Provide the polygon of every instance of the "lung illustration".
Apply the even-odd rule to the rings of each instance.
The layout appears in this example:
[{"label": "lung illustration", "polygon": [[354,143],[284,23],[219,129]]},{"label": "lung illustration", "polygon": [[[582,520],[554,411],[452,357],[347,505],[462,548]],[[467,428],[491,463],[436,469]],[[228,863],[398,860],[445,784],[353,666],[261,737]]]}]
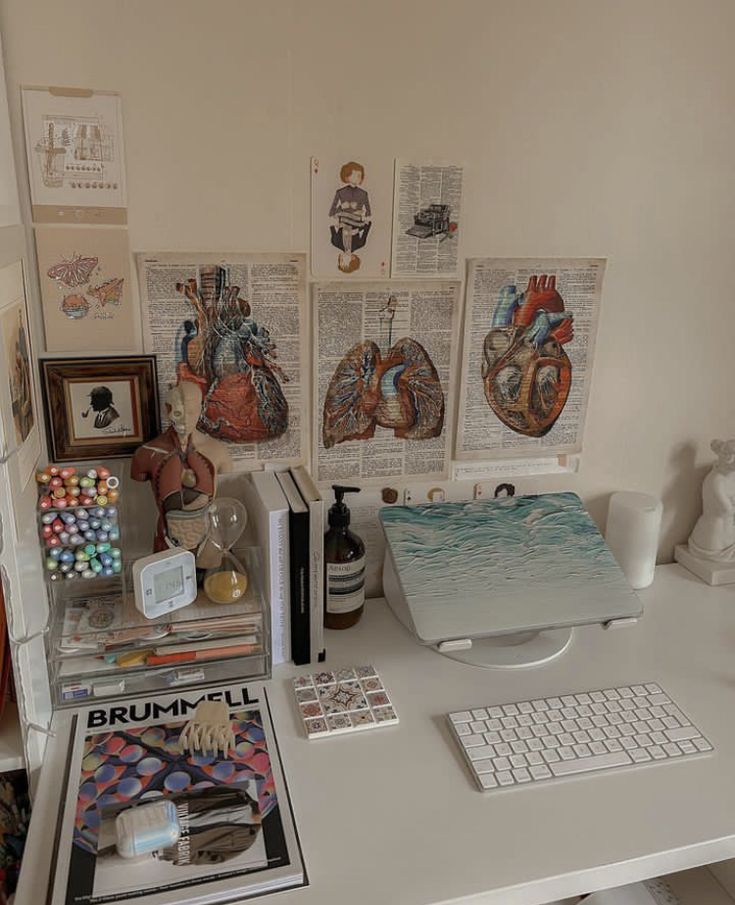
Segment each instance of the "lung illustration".
[{"label": "lung illustration", "polygon": [[431,439],[440,435],[443,427],[445,406],[443,393],[436,369],[428,353],[420,343],[411,338],[401,338],[393,344],[384,356],[373,340],[365,340],[351,348],[338,365],[331,379],[325,399],[323,414],[323,443],[326,449],[347,440],[361,440],[373,438],[376,426],[392,429],[396,438],[415,440]]},{"label": "lung illustration", "polygon": [[542,437],[550,431],[565,406],[571,386],[572,364],[562,346],[573,339],[573,315],[565,310],[563,299],[557,290],[555,276],[530,276],[526,292],[518,293],[515,286],[509,285],[501,290],[492,318],[491,328],[484,341],[482,375],[486,399],[497,417],[515,432],[533,437]]}]

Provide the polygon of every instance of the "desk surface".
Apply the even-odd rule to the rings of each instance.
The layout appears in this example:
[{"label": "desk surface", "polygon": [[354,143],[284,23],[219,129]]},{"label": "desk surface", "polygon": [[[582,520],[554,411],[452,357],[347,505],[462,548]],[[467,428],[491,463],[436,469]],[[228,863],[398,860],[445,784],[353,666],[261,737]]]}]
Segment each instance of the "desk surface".
[{"label": "desk surface", "polygon": [[[311,886],[265,899],[283,905],[425,905],[460,901],[466,905],[530,905],[735,857],[735,586],[710,589],[677,565],[659,567],[654,585],[641,593],[645,614],[637,626],[606,631],[596,626],[578,629],[572,647],[558,661],[535,669],[503,672],[476,668],[452,661],[416,644],[382,601],[369,601],[361,624],[347,632],[327,632],[328,666],[371,662],[378,668],[399,712],[400,725],[346,736],[308,741],[303,737],[290,688],[290,678],[311,668],[277,667],[269,687],[273,716]],[[487,794],[477,791],[442,719],[445,712],[489,704],[647,681],[658,681],[716,746],[713,755]],[[51,745],[34,812],[17,905],[43,902],[44,890],[39,879],[51,848],[54,776],[63,757]]]}]

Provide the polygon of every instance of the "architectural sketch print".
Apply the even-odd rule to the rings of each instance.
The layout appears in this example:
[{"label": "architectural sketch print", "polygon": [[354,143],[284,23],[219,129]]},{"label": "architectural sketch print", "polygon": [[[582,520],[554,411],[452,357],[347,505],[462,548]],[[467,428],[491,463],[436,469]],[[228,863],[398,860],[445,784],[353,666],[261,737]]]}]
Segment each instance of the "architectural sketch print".
[{"label": "architectural sketch print", "polygon": [[342,166],[339,174],[342,185],[336,192],[328,214],[335,222],[330,226],[331,242],[339,251],[337,262],[338,269],[345,273],[352,273],[360,267],[361,258],[355,253],[366,244],[372,223],[372,215],[368,193],[362,186],[365,178],[365,169],[359,162],[349,161]]},{"label": "architectural sketch print", "polygon": [[501,290],[492,316],[491,327],[484,341],[481,371],[486,399],[497,417],[515,432],[532,437],[541,437],[548,433],[563,410],[569,395],[572,377],[572,364],[563,346],[573,340],[573,315],[565,310],[564,301],[556,287],[556,276],[542,274],[530,276],[526,291],[519,293],[515,285],[507,285]]},{"label": "architectural sketch print", "polygon": [[61,187],[65,184],[72,189],[82,188],[116,190],[118,186],[109,171],[109,164],[114,158],[113,136],[100,115],[86,116],[68,116],[47,114],[42,117],[43,136],[35,145],[36,158],[44,185],[51,188]]},{"label": "architectural sketch print", "polygon": [[219,265],[199,266],[197,276],[176,284],[176,291],[185,297],[191,307],[190,315],[185,319],[179,332],[177,374],[179,380],[192,380],[201,388],[203,399],[199,428],[214,437],[235,442],[247,442],[279,437],[287,430],[289,409],[280,381],[286,383],[289,379],[276,362],[277,349],[268,329],[253,318],[249,302],[240,297],[240,286],[229,285],[227,269]]},{"label": "architectural sketch print", "polygon": [[[124,223],[126,197],[123,152],[121,104],[119,95],[83,89],[53,88],[21,88],[25,131],[28,171],[35,222],[61,222],[58,216],[60,208],[71,207],[75,208],[73,221],[67,218],[62,222],[107,224]],[[84,208],[98,208],[93,213]]]},{"label": "architectural sketch print", "polygon": [[444,396],[437,371],[426,349],[414,339],[405,336],[392,343],[392,328],[397,306],[397,298],[390,295],[378,314],[381,327],[381,348],[372,340],[367,339],[352,347],[342,359],[333,374],[324,402],[322,433],[323,444],[326,449],[349,440],[364,440],[374,437],[376,426],[392,429],[396,438],[418,440],[438,437],[442,433],[445,409]]}]

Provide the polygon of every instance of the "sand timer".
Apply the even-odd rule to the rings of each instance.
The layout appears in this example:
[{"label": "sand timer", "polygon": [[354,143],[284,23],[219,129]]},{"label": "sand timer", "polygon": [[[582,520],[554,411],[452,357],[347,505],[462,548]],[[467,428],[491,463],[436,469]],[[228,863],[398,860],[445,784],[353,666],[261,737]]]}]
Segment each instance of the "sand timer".
[{"label": "sand timer", "polygon": [[208,569],[204,577],[203,588],[208,599],[214,603],[223,604],[235,602],[245,595],[248,585],[248,578],[246,570],[232,552],[232,548],[242,534],[247,524],[247,512],[244,505],[238,500],[229,498],[215,498],[210,505],[208,515],[209,524],[207,544],[218,553],[219,564]]}]

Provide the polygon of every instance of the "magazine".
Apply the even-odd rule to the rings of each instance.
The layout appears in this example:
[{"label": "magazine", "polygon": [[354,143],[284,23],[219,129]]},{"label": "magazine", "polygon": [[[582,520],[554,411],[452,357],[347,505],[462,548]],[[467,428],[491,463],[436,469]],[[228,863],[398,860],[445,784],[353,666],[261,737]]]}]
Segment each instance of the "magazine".
[{"label": "magazine", "polygon": [[[95,905],[112,902],[134,902],[143,905],[204,905],[240,901],[250,896],[305,884],[305,874],[263,684],[253,683],[183,691],[172,694],[100,703],[78,711],[73,718],[66,797],[61,806],[51,905]],[[236,744],[226,758],[222,752],[182,752],[178,738],[201,700],[227,701]],[[123,857],[119,815],[127,822],[136,808],[135,818],[152,813],[151,803],[170,802],[175,808],[178,840],[134,858]]]}]

